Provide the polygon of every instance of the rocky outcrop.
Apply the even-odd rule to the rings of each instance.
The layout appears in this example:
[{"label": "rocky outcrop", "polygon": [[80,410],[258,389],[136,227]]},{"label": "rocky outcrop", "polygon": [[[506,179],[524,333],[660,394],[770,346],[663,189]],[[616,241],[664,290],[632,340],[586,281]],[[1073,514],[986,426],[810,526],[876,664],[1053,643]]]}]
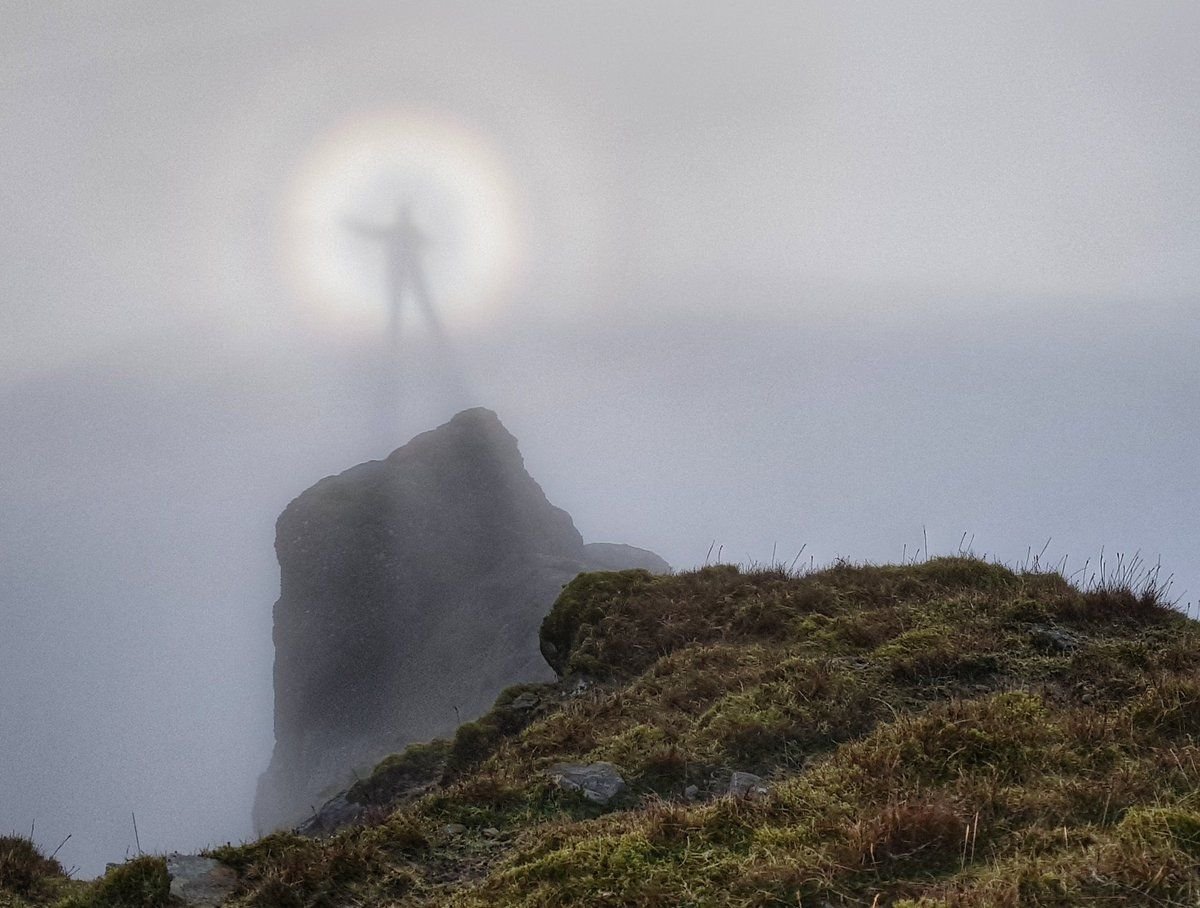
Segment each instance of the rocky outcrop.
[{"label": "rocky outcrop", "polygon": [[276,549],[281,569],[281,594],[274,610],[275,747],[270,766],[260,779],[253,820],[260,831],[296,824],[380,759],[410,742],[442,736],[487,709],[501,689],[516,682],[554,678],[539,653],[538,626],[564,584],[582,570],[642,567],[664,572],[668,565],[646,550],[610,544],[585,546],[569,515],[551,504],[526,471],[516,441],[491,411],[475,408],[416,438],[384,460],[366,463],[318,483],[291,503],[277,521]]}]

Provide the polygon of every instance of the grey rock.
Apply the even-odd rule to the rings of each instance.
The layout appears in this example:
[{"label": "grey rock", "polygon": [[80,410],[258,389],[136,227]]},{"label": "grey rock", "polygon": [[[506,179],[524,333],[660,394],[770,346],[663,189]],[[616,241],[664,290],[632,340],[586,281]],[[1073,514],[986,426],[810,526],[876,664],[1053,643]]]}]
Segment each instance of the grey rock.
[{"label": "grey rock", "polygon": [[466,830],[466,826],[458,823],[452,823],[443,826],[441,831],[445,835],[452,837],[456,837],[465,834]]},{"label": "grey rock", "polygon": [[488,827],[483,829],[483,834],[490,838],[495,838],[500,837],[501,833],[499,829],[494,827]]},{"label": "grey rock", "polygon": [[479,408],[460,413],[445,425],[417,437],[382,460],[365,463],[318,482],[289,504],[276,523],[276,547],[281,573],[281,594],[274,608],[275,746],[268,769],[260,779],[254,810],[254,828],[264,832],[306,821],[313,803],[322,803],[354,782],[352,769],[369,767],[412,742],[451,736],[458,725],[488,711],[501,689],[519,682],[551,681],[555,676],[540,653],[539,626],[564,585],[581,572],[622,560],[647,562],[649,552],[587,548],[568,513],[552,505],[525,467],[516,441],[493,412]]},{"label": "grey rock", "polygon": [[1077,650],[1083,645],[1080,637],[1071,631],[1052,625],[1039,625],[1032,628],[1030,632],[1031,641],[1037,649],[1047,653],[1058,654],[1067,654]]},{"label": "grey rock", "polygon": [[734,798],[743,799],[753,799],[765,795],[768,789],[760,776],[748,772],[734,771],[729,782],[728,794]]},{"label": "grey rock", "polygon": [[213,859],[196,855],[171,854],[166,860],[168,874],[170,878],[170,895],[193,908],[213,908],[222,904],[237,888],[238,880],[234,870]]},{"label": "grey rock", "polygon": [[512,702],[508,704],[508,708],[517,711],[527,711],[535,708],[540,705],[541,700],[537,695],[530,692],[525,692],[516,697]]},{"label": "grey rock", "polygon": [[686,800],[693,801],[698,800],[700,792],[698,786],[694,785],[688,785],[684,790],[684,796]]},{"label": "grey rock", "polygon": [[329,800],[312,816],[297,827],[296,831],[301,834],[311,836],[327,835],[356,822],[361,818],[365,811],[363,806],[347,800],[346,794],[342,793]]},{"label": "grey rock", "polygon": [[587,800],[600,805],[606,805],[627,790],[626,784],[614,765],[605,761],[589,764],[556,764],[549,769],[549,774],[563,790],[580,792]]},{"label": "grey rock", "polygon": [[580,677],[574,683],[569,686],[565,692],[565,696],[569,698],[576,698],[584,695],[590,691],[594,684],[593,681],[585,677]]}]

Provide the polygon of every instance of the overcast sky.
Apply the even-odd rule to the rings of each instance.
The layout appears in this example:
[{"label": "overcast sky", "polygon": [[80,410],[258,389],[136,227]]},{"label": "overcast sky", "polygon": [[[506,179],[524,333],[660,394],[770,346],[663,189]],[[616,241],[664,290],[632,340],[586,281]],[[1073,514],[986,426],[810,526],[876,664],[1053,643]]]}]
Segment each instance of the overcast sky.
[{"label": "overcast sky", "polygon": [[[714,540],[729,561],[805,555],[894,561],[923,544],[951,553],[966,532],[978,552],[1018,561],[1030,547],[1078,568],[1103,549],[1160,557],[1187,601],[1200,591],[1197,454],[1200,437],[1200,6],[1193,3],[774,3],[25,3],[0,1],[0,555],[0,828],[35,831],[87,874],[126,853],[136,810],[142,847],[187,849],[248,835],[254,781],[269,756],[274,517],[320,477],[379,456],[470,404],[494,408],[520,441],[530,471],[589,538],[651,547],[680,568],[702,561]],[[402,398],[388,391],[381,260],[342,229],[349,217],[378,221],[411,198],[431,235],[430,280],[455,355],[433,349],[419,318],[409,318]]]}]

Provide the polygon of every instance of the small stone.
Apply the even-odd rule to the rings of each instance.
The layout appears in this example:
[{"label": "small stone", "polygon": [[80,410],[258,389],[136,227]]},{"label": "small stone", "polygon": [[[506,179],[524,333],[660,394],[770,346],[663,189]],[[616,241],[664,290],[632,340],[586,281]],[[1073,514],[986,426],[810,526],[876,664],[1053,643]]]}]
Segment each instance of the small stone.
[{"label": "small stone", "polygon": [[536,708],[540,703],[540,698],[536,695],[530,692],[524,692],[517,697],[508,705],[510,709],[517,711],[526,711]]},{"label": "small stone", "polygon": [[753,799],[767,794],[767,788],[762,778],[752,773],[735,771],[730,780],[728,794],[736,799]]},{"label": "small stone", "polygon": [[585,799],[600,805],[607,805],[612,799],[626,791],[626,784],[614,765],[605,761],[591,764],[557,764],[549,769],[549,773],[563,790],[580,792]]},{"label": "small stone", "polygon": [[499,837],[501,835],[500,830],[494,827],[488,827],[483,829],[483,833],[486,837],[493,838]]},{"label": "small stone", "polygon": [[466,829],[465,825],[457,823],[451,823],[442,827],[442,833],[448,836],[455,837],[459,836],[465,833]]},{"label": "small stone", "polygon": [[696,801],[699,797],[699,787],[693,784],[694,785],[688,785],[684,790],[684,798],[690,801]]}]

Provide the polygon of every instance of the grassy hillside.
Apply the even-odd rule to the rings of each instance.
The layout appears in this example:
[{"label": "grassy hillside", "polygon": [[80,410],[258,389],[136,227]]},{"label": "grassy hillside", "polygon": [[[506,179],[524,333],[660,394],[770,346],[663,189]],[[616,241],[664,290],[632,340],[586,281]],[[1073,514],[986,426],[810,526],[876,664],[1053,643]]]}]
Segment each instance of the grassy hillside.
[{"label": "grassy hillside", "polygon": [[[918,564],[886,567],[839,565],[804,577],[721,566],[664,578],[638,571],[582,575],[567,587],[543,625],[543,647],[562,682],[507,690],[490,714],[461,728],[453,741],[425,745],[388,759],[349,796],[368,807],[367,824],[321,840],[283,834],[214,852],[242,875],[242,903],[270,906],[347,905],[549,906],[690,905],[1197,905],[1200,883],[1200,626],[1166,606],[1152,585],[1139,591],[1116,585],[1083,593],[1055,573],[1019,573],[972,558],[941,558]],[[560,787],[548,770],[555,764],[602,762],[617,766],[629,790],[604,807]],[[765,783],[742,798],[727,794],[734,771],[757,773]],[[59,897],[50,890],[7,896],[40,904]]]}]

